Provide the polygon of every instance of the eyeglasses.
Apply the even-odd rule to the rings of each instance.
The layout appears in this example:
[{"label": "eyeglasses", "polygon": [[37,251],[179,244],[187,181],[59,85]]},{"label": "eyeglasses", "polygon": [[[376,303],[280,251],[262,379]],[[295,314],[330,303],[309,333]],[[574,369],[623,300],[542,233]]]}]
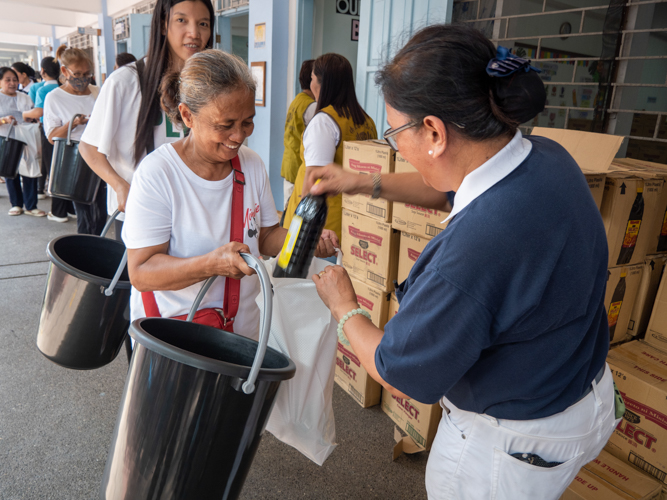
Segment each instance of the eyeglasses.
[{"label": "eyeglasses", "polygon": [[392,129],[391,128],[384,132],[383,136],[390,146],[394,151],[398,151],[398,147],[396,142],[395,135],[403,131],[418,125],[421,124],[421,121],[411,121],[406,124],[396,128]]},{"label": "eyeglasses", "polygon": [[[395,136],[399,133],[410,128],[421,124],[421,121],[412,121],[404,125],[393,129],[389,129],[384,132],[383,136],[390,146],[394,151],[398,152],[398,147],[396,141]],[[466,125],[462,125],[458,123],[451,122],[460,129],[464,129]]]}]

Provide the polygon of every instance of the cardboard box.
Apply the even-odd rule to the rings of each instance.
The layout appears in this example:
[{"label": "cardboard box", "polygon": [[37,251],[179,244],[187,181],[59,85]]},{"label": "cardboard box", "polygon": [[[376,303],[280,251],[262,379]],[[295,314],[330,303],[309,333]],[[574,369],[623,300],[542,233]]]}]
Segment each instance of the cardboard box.
[{"label": "cardboard box", "polygon": [[442,408],[439,404],[427,405],[412,399],[407,399],[397,398],[387,391],[383,389],[382,394],[382,409],[397,425],[402,430],[408,434],[419,447],[426,450],[430,449],[432,443],[436,433],[442,414]]},{"label": "cardboard box", "polygon": [[359,360],[352,350],[350,346],[345,346],[339,341],[336,358],[336,365],[334,377],[336,383],[364,408],[370,407],[380,403],[382,388],[380,384],[370,377],[368,373],[362,366]]},{"label": "cardboard box", "polygon": [[397,281],[399,283],[403,282],[408,276],[413,266],[430,240],[424,237],[410,234],[402,231],[400,239],[400,246],[398,262]]},{"label": "cardboard box", "polygon": [[626,151],[626,156],[637,159],[660,163],[667,163],[667,143],[648,140],[629,139]]},{"label": "cardboard box", "polygon": [[605,134],[601,134],[571,130],[535,127],[530,135],[542,136],[553,140],[563,146],[575,160],[584,174],[596,204],[600,209],[602,200],[606,173],[622,143],[623,137]]},{"label": "cardboard box", "polygon": [[[343,153],[343,169],[363,175],[369,175],[375,173],[385,174],[394,172],[394,165],[396,154],[385,141],[370,140],[366,141],[345,141]],[[392,203],[382,198],[373,199],[368,195],[362,194],[354,195],[342,194],[342,208],[349,210],[386,222],[392,222]]]},{"label": "cardboard box", "polygon": [[400,233],[392,228],[389,224],[344,209],[342,213],[342,249],[344,253],[342,262],[349,274],[358,279],[386,291],[393,291],[393,282],[396,278]]},{"label": "cardboard box", "polygon": [[613,499],[636,500],[658,500],[661,494],[661,486],[658,481],[643,473],[638,471],[631,466],[616,458],[605,450],[598,457],[584,466],[562,496],[560,500],[602,500]]},{"label": "cardboard box", "polygon": [[390,293],[386,292],[359,280],[353,277],[351,280],[357,297],[357,300],[361,308],[367,311],[371,315],[371,319],[374,325],[382,330],[387,321],[387,316],[390,305]]},{"label": "cardboard box", "polygon": [[[609,248],[609,267],[643,262],[649,245],[655,239],[653,224],[663,192],[664,180],[649,174],[637,172],[610,171],[607,176],[601,212],[607,236]],[[623,248],[629,246],[632,250],[629,262],[620,262]],[[643,200],[643,209],[640,216],[632,210],[640,199]]]},{"label": "cardboard box", "polygon": [[667,352],[667,273],[663,272],[659,288],[657,293],[652,312],[646,332],[645,341],[655,347]]},{"label": "cardboard box", "polygon": [[604,305],[607,312],[610,330],[610,342],[615,343],[630,339],[627,333],[629,323],[641,281],[643,268],[643,264],[637,265],[616,267],[608,269],[607,282]]},{"label": "cardboard box", "polygon": [[399,305],[395,292],[392,292],[390,298],[390,303],[388,313],[387,322],[393,318],[398,311],[399,307]]},{"label": "cardboard box", "polygon": [[[656,208],[649,216],[646,223],[650,236],[647,248],[647,254],[662,253],[667,251],[667,244],[664,242],[667,237],[667,185],[663,185],[662,194],[658,200]],[[611,167],[613,169],[624,169],[628,171],[641,172],[645,175],[648,174],[657,179],[662,179],[667,181],[667,165],[627,158],[622,159],[615,159]],[[661,246],[660,241],[661,236],[664,238]]]},{"label": "cardboard box", "polygon": [[660,481],[664,487],[667,482],[667,354],[641,341],[632,341],[610,351],[607,358],[616,384],[624,399],[626,407],[625,415],[612,434],[605,449],[617,458],[634,466]]},{"label": "cardboard box", "polygon": [[[430,209],[410,204],[393,202],[393,210],[392,225],[395,229],[428,238],[433,238],[443,230],[447,226],[448,222],[443,222],[450,213],[434,209]],[[418,171],[410,164],[397,152],[395,164],[395,173],[409,173]]]},{"label": "cardboard box", "polygon": [[664,268],[667,261],[667,255],[662,254],[660,255],[647,256],[644,263],[641,280],[628,326],[628,334],[642,338],[646,332],[657,294]]}]

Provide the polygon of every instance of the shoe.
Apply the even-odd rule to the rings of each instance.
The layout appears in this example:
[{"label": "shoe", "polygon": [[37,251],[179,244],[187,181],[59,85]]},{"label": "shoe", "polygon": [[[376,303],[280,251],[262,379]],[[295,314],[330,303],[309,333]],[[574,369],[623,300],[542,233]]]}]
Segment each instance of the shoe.
[{"label": "shoe", "polygon": [[9,210],[8,215],[13,216],[21,215],[23,213],[23,209],[22,207],[14,206]]},{"label": "shoe", "polygon": [[38,193],[37,195],[37,199],[39,200],[43,200],[47,198],[47,195],[44,193]]},{"label": "shoe", "polygon": [[75,214],[68,213],[67,216],[73,219],[77,219],[77,215]]},{"label": "shoe", "polygon": [[47,219],[51,221],[62,223],[66,223],[69,220],[67,216],[63,217],[58,217],[49,212],[47,215]]},{"label": "shoe", "polygon": [[0,177],[0,184],[5,184],[6,181],[5,180],[3,177]]},{"label": "shoe", "polygon": [[29,215],[37,217],[45,217],[47,213],[37,208],[34,209],[30,210],[26,210],[23,212],[27,215]]}]

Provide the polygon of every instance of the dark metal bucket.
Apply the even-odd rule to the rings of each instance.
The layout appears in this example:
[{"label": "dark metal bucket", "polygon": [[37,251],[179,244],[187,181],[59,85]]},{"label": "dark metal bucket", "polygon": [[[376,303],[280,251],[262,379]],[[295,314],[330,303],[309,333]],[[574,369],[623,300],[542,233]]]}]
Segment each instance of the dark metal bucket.
[{"label": "dark metal bucket", "polygon": [[121,348],[130,324],[129,305],[131,287],[126,266],[127,255],[123,244],[104,237],[114,219],[115,213],[105,227],[101,237],[90,235],[65,235],[52,240],[47,247],[47,254],[51,262],[48,273],[37,338],[37,347],[41,353],[56,364],[73,369],[95,369],[106,365],[114,360]]},{"label": "dark metal bucket", "polygon": [[84,161],[79,152],[79,141],[71,140],[72,123],[79,115],[74,115],[69,124],[67,138],[55,138],[48,191],[53,196],[85,204],[92,204],[99,188],[101,180]]},{"label": "dark metal bucket", "polygon": [[[238,498],[258,447],[281,381],[294,377],[296,367],[288,357],[267,346],[270,324],[272,299],[270,281],[263,265],[253,257],[242,254],[250,266],[255,268],[260,276],[265,305],[259,342],[208,326],[167,318],[145,318],[134,321],[129,329],[135,345],[100,491],[100,498],[106,500],[168,499],[227,500]],[[189,316],[190,321],[213,279],[209,279],[196,299]]]},{"label": "dark metal bucket", "polygon": [[7,137],[0,136],[0,177],[5,177],[13,180],[18,174],[20,162],[26,143],[10,137],[14,125],[12,121],[8,132]]}]

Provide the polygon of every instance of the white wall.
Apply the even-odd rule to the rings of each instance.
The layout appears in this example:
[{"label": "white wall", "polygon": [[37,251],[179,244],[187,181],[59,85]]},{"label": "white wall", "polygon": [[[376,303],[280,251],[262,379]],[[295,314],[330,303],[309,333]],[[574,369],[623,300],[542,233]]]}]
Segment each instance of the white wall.
[{"label": "white wall", "polygon": [[354,16],[346,14],[340,14],[336,12],[336,0],[315,0],[314,5],[313,45],[312,54],[313,59],[325,53],[337,53],[342,55],[348,59],[353,69],[353,74],[356,78],[357,55],[358,49],[358,41],[352,41],[351,36],[352,20],[359,20],[359,16]]}]

